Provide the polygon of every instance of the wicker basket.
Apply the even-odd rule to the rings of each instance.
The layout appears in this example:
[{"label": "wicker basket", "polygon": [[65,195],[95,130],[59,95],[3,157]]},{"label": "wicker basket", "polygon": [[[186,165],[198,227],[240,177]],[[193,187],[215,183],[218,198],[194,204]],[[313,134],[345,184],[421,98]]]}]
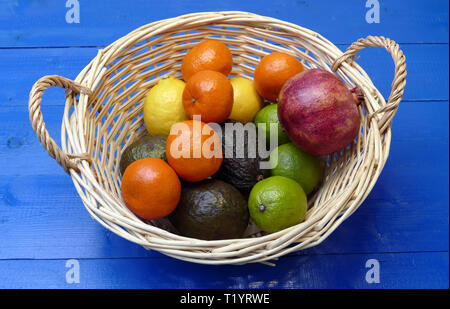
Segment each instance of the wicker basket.
[{"label": "wicker basket", "polygon": [[[114,233],[142,246],[182,260],[207,264],[243,264],[252,262],[273,263],[268,262],[288,253],[318,245],[359,207],[370,192],[382,170],[388,156],[391,138],[391,123],[402,98],[406,73],[405,57],[395,42],[383,37],[370,36],[353,43],[344,54],[337,47],[317,33],[288,22],[244,12],[207,12],[191,14],[151,23],[132,32],[99,51],[97,56],[84,68],[74,81],[58,76],[46,76],[37,81],[31,90],[29,102],[30,121],[39,139],[51,157],[55,159],[70,176],[87,210],[95,220]],[[180,77],[180,64],[185,53],[198,42],[207,38],[213,38],[227,44],[232,51],[234,64],[232,75],[251,77],[261,57],[273,51],[282,51],[298,57],[307,68],[318,67],[336,72],[349,87],[360,86],[365,96],[365,102],[359,107],[362,117],[360,134],[355,142],[344,150],[325,158],[325,173],[320,187],[308,202],[309,209],[304,222],[273,234],[263,234],[250,226],[246,238],[208,241],[183,237],[171,232],[162,220],[149,222],[141,220],[128,210],[121,197],[118,161],[122,150],[134,140],[143,130],[142,103],[147,91],[162,77],[169,75]],[[366,73],[352,60],[359,50],[371,46],[384,48],[392,55],[395,66],[395,76],[387,104]],[[61,149],[50,137],[45,127],[40,107],[43,91],[52,86],[66,88],[66,101],[62,124]]]}]

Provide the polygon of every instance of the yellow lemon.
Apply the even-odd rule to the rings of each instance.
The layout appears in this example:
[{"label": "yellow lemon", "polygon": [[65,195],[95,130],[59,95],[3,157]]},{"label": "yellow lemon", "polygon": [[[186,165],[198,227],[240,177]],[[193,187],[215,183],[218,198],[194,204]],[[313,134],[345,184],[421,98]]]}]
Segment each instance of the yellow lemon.
[{"label": "yellow lemon", "polygon": [[234,100],[231,114],[230,114],[229,118],[238,121],[245,123],[252,122],[254,118],[258,112],[263,106],[263,101],[256,91],[255,87],[252,81],[248,79],[240,77],[232,78],[231,77],[230,81],[232,85],[234,94]]},{"label": "yellow lemon", "polygon": [[152,87],[146,96],[144,103],[144,120],[147,131],[151,134],[163,134],[168,135],[173,124],[189,119],[182,104],[182,94],[186,83],[171,76],[168,77],[161,79],[156,85]]}]

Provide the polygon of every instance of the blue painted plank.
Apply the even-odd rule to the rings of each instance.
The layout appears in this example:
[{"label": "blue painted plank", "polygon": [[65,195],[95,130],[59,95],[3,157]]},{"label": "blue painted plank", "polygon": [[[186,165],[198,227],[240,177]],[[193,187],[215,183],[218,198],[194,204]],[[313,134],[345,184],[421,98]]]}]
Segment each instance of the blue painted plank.
[{"label": "blue painted plank", "polygon": [[[182,288],[186,289],[201,288],[288,288],[360,288],[364,289],[391,288],[449,288],[448,273],[448,252],[423,253],[327,255],[292,256],[279,260],[276,267],[257,264],[238,266],[212,266],[195,264],[164,258],[128,259],[94,259],[78,260],[79,270],[79,283],[66,283],[67,272],[73,270],[73,264],[67,264],[66,260],[0,260],[0,288],[169,288]],[[371,259],[376,259],[379,264],[379,283],[367,283],[366,276],[368,271],[373,270],[373,266],[366,267],[366,262]]]},{"label": "blue painted plank", "polygon": [[369,24],[366,20],[367,9],[366,1],[354,0],[345,1],[305,0],[300,1],[270,0],[249,1],[231,0],[207,2],[198,0],[186,1],[181,0],[159,1],[136,0],[132,1],[95,1],[79,0],[80,14],[80,23],[66,23],[66,14],[69,9],[65,7],[66,1],[49,0],[45,1],[0,1],[0,23],[2,27],[0,33],[0,47],[61,46],[92,46],[107,45],[140,26],[154,21],[200,11],[241,10],[278,18],[316,31],[334,43],[349,43],[367,35],[383,35],[403,43],[448,43],[448,2],[440,0],[418,1],[380,1],[380,22]]},{"label": "blue painted plank", "polygon": [[[8,87],[0,87],[0,101],[3,105],[27,105],[29,92],[33,84],[41,77],[45,75],[60,75],[72,79],[97,55],[97,48],[57,48],[50,49],[0,50],[0,84]],[[403,100],[448,100],[449,88],[449,45],[421,45],[415,44],[401,46],[406,56],[408,74],[406,87]],[[377,88],[381,91],[384,96],[388,96],[390,92],[390,87],[394,72],[394,66],[391,56],[383,49],[372,48],[361,51],[357,56],[357,61],[368,74]],[[43,100],[43,106],[52,105],[64,105],[63,90],[50,89],[45,92]],[[348,45],[341,45],[340,49],[345,50]]]},{"label": "blue painted plank", "polygon": [[[393,137],[389,159],[377,183],[365,203],[322,244],[305,252],[311,254],[421,251],[448,250],[448,187],[449,107],[448,102],[404,102],[394,120]],[[0,171],[0,235],[0,258],[70,258],[141,257],[154,256],[154,252],[149,252],[106,231],[97,223],[90,218],[76,192],[70,179],[41,146],[28,123],[26,107],[14,107],[0,107],[0,160],[5,163]],[[58,139],[60,106],[47,106],[48,128]]]},{"label": "blue painted plank", "polygon": [[[48,153],[45,151],[32,128],[29,119],[28,107],[23,105],[17,105],[15,106],[0,106],[0,160],[3,172],[0,171],[0,175],[6,175],[10,176],[17,175],[66,175],[65,173],[55,161],[49,157]],[[43,104],[42,109],[47,130],[49,131],[52,138],[59,144],[61,140],[61,125],[63,113],[63,107]],[[63,101],[64,99],[64,93],[58,93]]]}]

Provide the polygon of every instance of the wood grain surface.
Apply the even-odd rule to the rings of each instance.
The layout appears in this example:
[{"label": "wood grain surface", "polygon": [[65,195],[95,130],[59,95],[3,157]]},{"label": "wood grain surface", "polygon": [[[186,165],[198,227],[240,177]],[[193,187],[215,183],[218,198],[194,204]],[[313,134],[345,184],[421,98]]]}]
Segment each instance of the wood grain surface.
[{"label": "wood grain surface", "polygon": [[[65,1],[0,1],[0,288],[449,288],[449,282],[449,100],[448,1],[380,1],[380,24],[368,24],[365,19],[365,1],[300,1],[266,0],[205,2],[176,0],[168,1],[94,1],[80,0],[80,24],[67,24]],[[408,73],[404,99],[394,120],[390,156],[380,178],[364,204],[321,245],[281,258],[275,267],[260,265],[230,266],[209,266],[186,263],[140,247],[116,236],[103,228],[89,216],[77,194],[71,180],[41,146],[29,124],[27,104],[29,91],[34,82],[43,75],[55,74],[73,79],[96,54],[97,50],[143,24],[191,12],[219,10],[243,10],[282,19],[319,32],[343,50],[356,39],[370,35],[383,35],[399,42],[406,57]],[[383,94],[388,96],[394,71],[391,57],[382,49],[368,49],[359,53],[356,60],[366,71]],[[65,95],[61,89],[49,89],[44,95],[42,108],[47,128],[56,141],[60,141],[60,129]],[[66,261],[75,258],[80,264],[80,284],[66,283]],[[369,284],[365,278],[368,268],[364,265],[368,259],[377,259],[380,264],[380,283]]]}]

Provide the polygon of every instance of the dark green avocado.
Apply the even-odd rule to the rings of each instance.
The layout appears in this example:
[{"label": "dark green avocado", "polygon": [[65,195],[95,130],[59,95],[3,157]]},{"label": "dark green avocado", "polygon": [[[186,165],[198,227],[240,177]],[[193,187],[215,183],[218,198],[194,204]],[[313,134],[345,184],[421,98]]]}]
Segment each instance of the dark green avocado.
[{"label": "dark green avocado", "polygon": [[176,209],[168,218],[181,235],[194,238],[208,240],[232,239],[241,237],[246,229],[249,221],[249,213],[246,199],[242,195],[238,190],[231,185],[220,180],[206,180],[201,182],[188,184],[182,190],[180,201]]},{"label": "dark green avocado", "polygon": [[166,161],[166,155],[165,153],[167,136],[163,135],[155,134],[151,135],[147,134],[139,138],[127,147],[123,152],[121,156],[119,165],[121,174],[122,176],[124,173],[126,168],[133,162],[143,158],[153,157],[162,159]]},{"label": "dark green avocado", "polygon": [[[222,132],[222,143],[224,158],[220,169],[214,178],[220,179],[231,184],[239,190],[244,196],[248,196],[253,186],[259,181],[267,177],[270,177],[270,169],[260,169],[260,163],[261,159],[257,150],[257,132],[255,127],[250,125],[246,127],[247,129],[242,139],[237,138],[236,133],[225,129],[227,123],[235,124],[239,122],[232,120],[227,120],[227,122],[221,124]],[[251,152],[248,150],[250,149],[254,150]]]}]

